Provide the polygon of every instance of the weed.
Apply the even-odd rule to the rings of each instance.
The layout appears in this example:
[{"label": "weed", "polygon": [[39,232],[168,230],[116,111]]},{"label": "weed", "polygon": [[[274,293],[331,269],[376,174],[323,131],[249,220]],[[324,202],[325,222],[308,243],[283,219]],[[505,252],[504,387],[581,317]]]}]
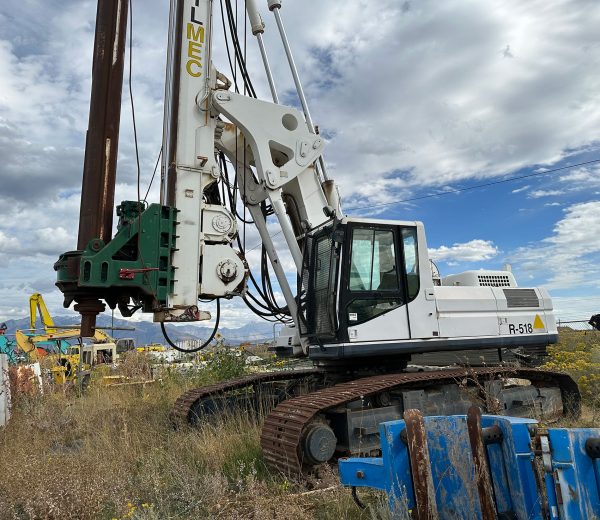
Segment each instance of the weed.
[{"label": "weed", "polygon": [[207,367],[217,381],[232,379],[240,376],[244,374],[246,367],[244,358],[237,352],[221,346],[208,354],[207,363]]},{"label": "weed", "polygon": [[[206,357],[206,368],[185,373],[166,368],[155,384],[142,387],[108,387],[93,383],[83,397],[53,385],[45,386],[43,395],[35,394],[17,399],[12,420],[0,433],[0,518],[9,520],[60,519],[138,520],[214,518],[233,519],[349,519],[372,520],[390,518],[386,497],[377,491],[360,490],[360,498],[369,508],[361,512],[354,503],[349,491],[339,486],[336,472],[322,475],[311,486],[316,492],[309,494],[306,485],[268,471],[260,451],[260,420],[241,412],[229,414],[220,420],[203,424],[197,429],[188,428],[172,429],[168,415],[176,398],[186,390],[243,374],[245,370],[242,358],[223,348]],[[129,353],[121,369],[123,376],[146,378],[148,368],[146,354]],[[586,341],[583,350],[575,347],[581,341],[569,338],[562,348],[573,355],[567,359],[574,363],[581,357],[594,367],[595,341]],[[593,404],[593,395],[588,395],[581,425],[597,425],[599,416]],[[587,365],[566,366],[580,379],[594,374]],[[558,349],[549,363],[567,363]]]},{"label": "weed", "polygon": [[561,330],[559,343],[548,348],[549,359],[544,368],[566,372],[570,374],[578,384],[584,403],[594,410],[600,410],[600,335],[595,332],[586,332],[566,330]]}]

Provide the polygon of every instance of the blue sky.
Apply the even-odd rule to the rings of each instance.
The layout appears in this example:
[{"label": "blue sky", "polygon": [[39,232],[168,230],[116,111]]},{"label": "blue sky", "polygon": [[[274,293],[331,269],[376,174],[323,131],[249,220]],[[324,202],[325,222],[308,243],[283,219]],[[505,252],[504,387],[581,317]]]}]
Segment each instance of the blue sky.
[{"label": "blue sky", "polygon": [[[378,204],[483,183],[600,158],[600,39],[600,4],[593,0],[519,0],[370,1],[309,0],[285,3],[282,11],[314,117],[328,141],[325,155],[330,173],[339,184],[345,207],[370,206],[353,214],[425,221],[431,253],[445,274],[476,268],[497,269],[510,262],[520,285],[545,285],[550,289],[560,318],[583,318],[600,311],[600,167],[592,165],[475,190],[372,209]],[[85,131],[87,126],[95,5],[93,0],[4,0],[0,9],[0,320],[25,316],[29,293],[43,291],[53,313],[63,313],[52,266],[58,254],[75,246]],[[134,0],[134,87],[144,186],[150,177],[161,142],[163,84],[168,2],[164,0]],[[124,96],[116,201],[136,197],[134,160],[129,99]],[[267,28],[265,38],[281,99],[295,105],[293,85],[267,3],[258,0]],[[248,64],[260,97],[270,99],[255,41],[248,40]],[[238,302],[229,302],[223,317],[227,327],[255,319]],[[228,74],[221,32],[215,34],[215,60],[218,68]],[[259,243],[255,231],[248,230],[247,244]],[[255,266],[258,250],[248,255]]]}]

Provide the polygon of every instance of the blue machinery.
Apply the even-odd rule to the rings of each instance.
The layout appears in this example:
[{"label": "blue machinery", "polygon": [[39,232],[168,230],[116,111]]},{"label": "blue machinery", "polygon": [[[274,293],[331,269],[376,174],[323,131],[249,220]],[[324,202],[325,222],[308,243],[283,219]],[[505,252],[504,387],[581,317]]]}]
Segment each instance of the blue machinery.
[{"label": "blue machinery", "polygon": [[472,407],[467,415],[423,417],[418,410],[407,410],[403,419],[380,424],[382,458],[347,458],[339,460],[339,470],[342,484],[353,487],[354,499],[361,505],[356,493],[357,486],[386,490],[393,519],[445,520],[600,520],[600,428],[580,429],[552,428],[542,432],[534,419],[482,415],[478,407]]},{"label": "blue machinery", "polygon": [[0,334],[0,354],[6,354],[8,359],[8,363],[12,364],[16,363],[17,359],[15,348],[16,350],[16,345],[14,341],[9,339],[5,334]]}]

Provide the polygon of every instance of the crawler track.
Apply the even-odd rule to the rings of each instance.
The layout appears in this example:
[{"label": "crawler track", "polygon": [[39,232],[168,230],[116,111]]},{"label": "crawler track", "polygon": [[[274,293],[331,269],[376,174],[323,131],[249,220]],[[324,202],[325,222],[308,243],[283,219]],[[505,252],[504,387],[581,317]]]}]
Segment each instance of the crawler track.
[{"label": "crawler track", "polygon": [[550,384],[561,388],[566,413],[579,414],[580,399],[578,387],[568,375],[535,369],[493,368],[484,368],[455,369],[426,372],[386,374],[358,379],[336,385],[283,401],[265,419],[261,440],[261,444],[266,461],[273,468],[291,475],[299,475],[306,469],[301,452],[301,445],[306,428],[317,415],[338,406],[383,392],[413,386],[417,384],[426,385],[450,383],[465,379],[482,381],[493,378],[502,377],[528,379],[532,384],[542,386]]},{"label": "crawler track", "polygon": [[289,370],[277,372],[270,372],[245,376],[215,384],[190,390],[181,395],[175,402],[171,415],[171,419],[175,425],[194,424],[198,419],[194,411],[197,404],[204,399],[217,396],[222,396],[245,388],[272,382],[283,381],[288,381],[305,378],[309,376],[321,374],[322,372],[316,369],[304,369],[300,370]]}]

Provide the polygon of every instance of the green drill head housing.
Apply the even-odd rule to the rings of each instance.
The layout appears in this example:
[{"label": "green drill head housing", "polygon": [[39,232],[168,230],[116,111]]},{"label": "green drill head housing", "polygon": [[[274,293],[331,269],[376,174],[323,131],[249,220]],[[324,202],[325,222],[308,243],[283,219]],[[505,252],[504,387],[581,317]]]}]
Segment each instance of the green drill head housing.
[{"label": "green drill head housing", "polygon": [[113,310],[116,306],[125,317],[141,307],[144,312],[154,312],[167,306],[167,294],[173,290],[175,268],[171,264],[172,253],[176,248],[176,209],[152,203],[146,208],[143,203],[136,201],[124,201],[117,208],[118,223],[116,236],[106,244],[99,238],[90,240],[83,251],[72,251],[62,254],[54,266],[57,276],[56,284],[65,296],[64,304],[67,308],[73,301],[77,301],[76,310],[94,315],[104,310],[104,305],[98,301],[103,299]]}]

